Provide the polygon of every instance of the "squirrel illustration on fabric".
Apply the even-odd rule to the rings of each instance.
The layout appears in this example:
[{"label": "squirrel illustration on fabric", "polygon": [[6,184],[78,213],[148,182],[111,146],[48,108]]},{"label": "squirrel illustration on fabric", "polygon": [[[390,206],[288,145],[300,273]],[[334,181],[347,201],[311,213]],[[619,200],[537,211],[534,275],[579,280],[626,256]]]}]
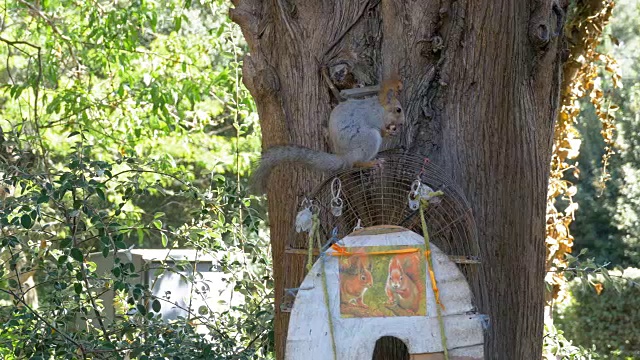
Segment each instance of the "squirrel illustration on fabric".
[{"label": "squirrel illustration on fabric", "polygon": [[343,305],[348,305],[366,308],[369,306],[364,303],[364,295],[367,290],[373,286],[373,279],[371,271],[372,267],[368,256],[364,254],[364,249],[361,250],[362,254],[355,254],[345,259],[341,259],[339,272],[340,280],[340,300]]},{"label": "squirrel illustration on fabric", "polygon": [[263,154],[260,164],[252,175],[252,184],[255,191],[262,194],[266,191],[266,184],[271,171],[278,165],[284,163],[298,164],[327,173],[332,173],[342,169],[346,169],[354,167],[365,167],[382,166],[382,160],[374,160],[381,146],[383,137],[396,135],[400,126],[405,123],[404,112],[399,100],[399,94],[403,85],[397,76],[393,76],[382,83],[377,97],[370,97],[362,99],[349,99],[337,105],[331,113],[328,128],[328,132],[332,153],[322,152],[299,146],[282,146],[270,148]]},{"label": "squirrel illustration on fabric", "polygon": [[401,308],[415,314],[420,310],[420,303],[424,295],[424,289],[423,278],[420,273],[421,269],[420,259],[417,252],[408,254],[402,254],[394,256],[390,261],[387,281],[385,289],[388,297],[388,303],[396,305]]}]

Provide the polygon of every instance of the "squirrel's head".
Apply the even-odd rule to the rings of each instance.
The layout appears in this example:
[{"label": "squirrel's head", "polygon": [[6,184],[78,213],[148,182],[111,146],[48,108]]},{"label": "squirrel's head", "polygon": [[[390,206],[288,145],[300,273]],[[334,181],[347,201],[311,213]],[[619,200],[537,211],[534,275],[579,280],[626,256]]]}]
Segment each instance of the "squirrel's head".
[{"label": "squirrel's head", "polygon": [[399,269],[395,269],[390,272],[388,277],[389,281],[388,281],[390,286],[395,289],[396,288],[400,288],[404,280],[404,275]]},{"label": "squirrel's head", "polygon": [[387,136],[388,135],[392,136],[397,134],[400,128],[405,122],[404,110],[399,100],[399,94],[402,88],[402,83],[398,76],[394,74],[382,83],[378,96],[380,104],[381,104],[384,110],[383,129],[383,135]]},{"label": "squirrel's head", "polygon": [[373,278],[371,273],[368,269],[362,268],[359,274],[359,279],[362,284],[367,288],[372,286],[373,284]]}]

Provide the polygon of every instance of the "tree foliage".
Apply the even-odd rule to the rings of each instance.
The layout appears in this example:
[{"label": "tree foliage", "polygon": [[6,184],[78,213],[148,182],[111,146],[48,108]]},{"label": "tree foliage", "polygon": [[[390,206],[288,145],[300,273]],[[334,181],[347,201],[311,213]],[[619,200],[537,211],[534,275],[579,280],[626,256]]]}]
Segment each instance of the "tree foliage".
[{"label": "tree foliage", "polygon": [[614,271],[594,277],[590,281],[606,284],[596,292],[581,279],[577,278],[569,283],[570,293],[570,301],[561,306],[556,317],[557,326],[563,330],[567,337],[573,340],[577,344],[587,347],[593,347],[603,358],[618,359],[635,359],[640,350],[640,335],[636,324],[640,321],[640,308],[638,304],[640,297],[640,287],[638,283],[640,276],[640,270],[629,268],[623,271]]},{"label": "tree foliage", "polygon": [[[260,200],[247,195],[243,177],[259,148],[254,104],[241,83],[239,60],[245,50],[238,30],[226,19],[227,5],[222,1],[95,1],[81,2],[49,0],[34,2],[15,0],[0,5],[3,15],[0,25],[0,85],[0,186],[0,253],[4,262],[0,277],[0,291],[18,306],[4,306],[1,311],[0,352],[5,359],[140,358],[206,359],[268,357],[271,350],[271,300],[270,258],[262,229]],[[175,306],[175,297],[153,296],[153,285],[139,285],[140,269],[125,256],[132,247],[187,247],[215,257],[236,297],[241,297],[243,306],[229,306],[221,313],[209,308],[189,309],[187,317],[167,323],[157,315],[161,308]],[[117,290],[117,318],[105,319],[98,296],[107,289]],[[198,275],[189,263],[167,261],[157,274],[179,273],[194,282]],[[100,276],[90,252],[112,260],[109,277]],[[35,291],[39,297],[37,304],[28,298]],[[33,285],[25,286],[25,278],[31,278]]]},{"label": "tree foliage", "polygon": [[[578,190],[569,179],[569,172],[577,177],[579,173],[573,161],[578,157],[581,141],[575,126],[581,111],[579,99],[588,96],[602,127],[600,132],[604,140],[605,150],[602,160],[605,167],[612,153],[615,112],[618,108],[605,98],[601,86],[601,76],[600,69],[604,69],[611,77],[614,86],[618,85],[620,78],[615,59],[598,49],[604,27],[608,24],[615,2],[608,0],[602,1],[578,1],[572,4],[565,30],[569,47],[567,60],[563,67],[563,81],[561,87],[561,109],[555,124],[553,151],[549,186],[547,198],[547,219],[546,234],[548,274],[546,280],[551,289],[547,301],[564,296],[565,281],[562,272],[556,271],[566,267],[565,255],[571,252],[574,239],[569,230],[575,212],[578,208],[578,203],[572,200]],[[601,183],[608,179],[604,174]]]},{"label": "tree foliage", "polygon": [[[133,0],[76,2],[64,0],[10,0],[0,5],[0,147],[0,255],[3,266],[0,272],[0,290],[4,306],[0,310],[0,354],[5,359],[24,358],[247,358],[272,356],[272,287],[269,247],[263,229],[264,208],[260,200],[247,195],[244,176],[260,145],[255,106],[241,82],[240,58],[246,50],[240,33],[226,17],[227,5],[224,1]],[[572,230],[580,246],[596,248],[627,262],[637,258],[639,209],[633,195],[612,200],[615,193],[639,194],[637,180],[638,86],[628,86],[613,102],[623,104],[620,113],[621,160],[611,160],[612,185],[604,193],[606,201],[588,200],[587,194],[600,193],[601,157],[607,165],[611,148],[613,110],[604,94],[620,81],[611,58],[599,47],[601,31],[611,12],[612,1],[589,3],[577,1],[567,27],[578,34],[570,39],[571,52],[565,73],[572,82],[563,86],[562,112],[557,125],[549,197],[547,237],[550,269],[563,268],[563,254],[571,249],[573,238],[568,231],[576,208],[571,199],[576,189],[584,210],[576,214],[579,227]],[[101,276],[88,254],[124,255],[133,247],[191,248],[215,257],[242,304],[220,314],[210,309],[194,309],[187,318],[168,323],[158,317],[158,310],[175,305],[175,299],[154,296],[152,286],[138,285],[141,270],[115,256],[107,278]],[[579,137],[585,142],[596,126],[602,130],[603,141],[576,167],[572,162],[578,153]],[[119,317],[105,320],[98,295],[106,289],[117,289]],[[186,274],[192,282],[197,276],[188,263],[165,261],[162,272]],[[638,27],[620,25],[612,31],[623,43],[638,35]],[[587,94],[594,108],[588,109],[576,100]],[[583,176],[577,180],[565,175],[578,169]],[[585,118],[598,121],[575,123],[579,113]],[[557,287],[561,281],[554,277],[549,281]],[[203,324],[207,338],[197,333]],[[38,303],[30,297],[37,292]]]},{"label": "tree foliage", "polygon": [[619,1],[613,14],[614,20],[610,26],[606,28],[605,39],[600,46],[602,52],[610,53],[619,60],[622,74],[621,86],[617,87],[605,77],[602,78],[602,89],[613,102],[620,105],[617,118],[617,131],[614,148],[616,155],[612,157],[607,169],[612,178],[604,189],[599,181],[604,171],[598,160],[603,154],[602,138],[597,134],[598,121],[592,108],[582,104],[584,110],[577,128],[583,141],[583,149],[577,165],[581,176],[574,181],[579,189],[576,199],[581,205],[581,210],[576,215],[576,220],[572,229],[578,249],[588,248],[590,252],[601,263],[607,262],[620,267],[636,266],[640,261],[640,233],[638,233],[639,206],[637,202],[640,161],[636,148],[640,107],[640,89],[638,82],[640,51],[640,33],[636,17],[640,12],[640,7],[634,1]]},{"label": "tree foliage", "polygon": [[[574,104],[581,109],[575,127],[576,135],[581,141],[580,154],[575,164],[576,176],[569,173],[566,177],[578,190],[572,200],[580,204],[580,210],[575,213],[575,220],[571,224],[571,233],[575,238],[575,250],[587,251],[596,263],[610,268],[635,266],[639,263],[637,190],[638,184],[637,170],[639,165],[635,152],[635,140],[638,129],[638,96],[640,89],[637,85],[640,54],[640,33],[637,22],[640,6],[634,1],[617,1],[612,13],[612,23],[604,28],[597,50],[617,59],[622,77],[617,79],[607,76],[606,68],[598,70],[598,86],[605,99],[620,106],[616,113],[616,131],[613,144],[606,143],[597,109],[590,103],[591,98],[581,99]],[[634,282],[620,281],[614,277],[622,272],[604,270],[601,275],[594,277],[585,273],[569,285],[568,299],[559,305],[561,311],[556,319],[556,325],[563,330],[566,336],[578,344],[588,347],[596,344],[597,352],[608,358],[634,358],[633,334],[628,334],[631,329],[628,322],[634,314],[633,305],[627,303],[633,298]],[[603,167],[602,157],[606,155],[607,147],[616,152]],[[583,284],[590,285],[586,292]],[[609,178],[605,185],[602,180]]]}]

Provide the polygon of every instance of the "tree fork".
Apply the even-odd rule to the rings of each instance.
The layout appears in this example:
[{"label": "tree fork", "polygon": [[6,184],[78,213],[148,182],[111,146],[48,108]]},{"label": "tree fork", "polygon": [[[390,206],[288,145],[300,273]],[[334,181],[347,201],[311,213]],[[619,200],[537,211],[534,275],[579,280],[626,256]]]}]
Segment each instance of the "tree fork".
[{"label": "tree fork", "polygon": [[[263,133],[263,148],[284,144],[297,144],[320,150],[328,150],[323,134],[332,106],[331,92],[322,79],[322,68],[329,68],[335,84],[337,77],[353,79],[364,85],[374,85],[391,72],[398,71],[404,83],[403,97],[408,123],[403,137],[389,145],[401,145],[429,158],[445,169],[466,192],[477,221],[486,293],[480,297],[480,309],[491,316],[491,325],[487,332],[486,359],[540,359],[542,347],[545,248],[544,241],[546,196],[554,121],[558,110],[563,24],[567,3],[546,0],[510,1],[426,1],[390,0],[348,1],[234,0],[230,18],[240,25],[251,51],[244,64],[244,82],[256,101]],[[279,169],[272,174],[268,195],[274,267],[276,319],[275,326],[277,357],[283,359],[289,315],[280,311],[285,288],[298,287],[304,276],[304,257],[284,253],[293,225],[297,197],[309,192],[319,179],[319,175],[303,170]]]}]

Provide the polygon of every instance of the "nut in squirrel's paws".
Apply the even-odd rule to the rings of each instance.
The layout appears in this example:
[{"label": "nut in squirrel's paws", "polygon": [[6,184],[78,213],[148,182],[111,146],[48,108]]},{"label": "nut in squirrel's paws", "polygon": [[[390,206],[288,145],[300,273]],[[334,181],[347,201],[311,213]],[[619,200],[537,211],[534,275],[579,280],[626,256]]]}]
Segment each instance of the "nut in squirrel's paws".
[{"label": "nut in squirrel's paws", "polygon": [[382,129],[381,133],[383,137],[393,136],[397,135],[399,131],[399,126],[394,123],[392,123],[387,125]]},{"label": "nut in squirrel's paws", "polygon": [[395,124],[388,124],[385,129],[388,135],[393,136],[394,136],[397,134],[398,130],[398,126]]}]

